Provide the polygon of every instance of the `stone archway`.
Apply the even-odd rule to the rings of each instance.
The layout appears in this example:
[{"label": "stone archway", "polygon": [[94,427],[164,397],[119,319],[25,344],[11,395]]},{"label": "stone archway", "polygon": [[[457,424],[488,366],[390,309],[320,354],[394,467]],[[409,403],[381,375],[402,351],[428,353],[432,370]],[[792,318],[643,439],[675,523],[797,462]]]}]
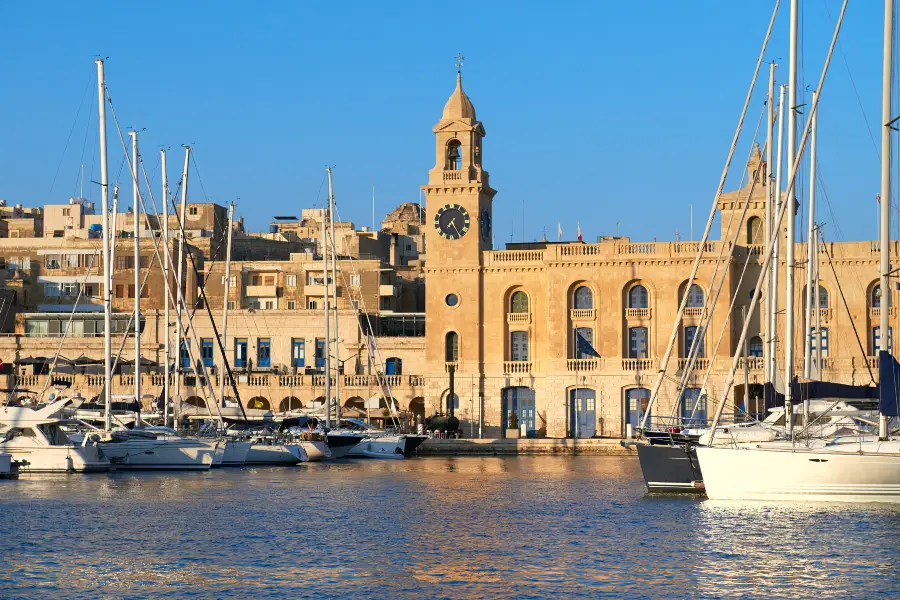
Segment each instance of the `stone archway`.
[{"label": "stone archway", "polygon": [[344,402],[344,408],[351,408],[362,411],[365,411],[365,402],[363,398],[356,396],[349,398]]},{"label": "stone archway", "polygon": [[287,412],[289,411],[303,408],[301,401],[297,398],[293,396],[289,396],[284,398],[281,402],[279,406],[279,412]]},{"label": "stone archway", "polygon": [[189,396],[184,402],[189,405],[199,408],[207,408],[206,401],[202,398],[198,396]]},{"label": "stone archway", "polygon": [[247,405],[247,409],[266,410],[270,410],[271,406],[269,400],[261,396],[257,396],[250,399]]}]

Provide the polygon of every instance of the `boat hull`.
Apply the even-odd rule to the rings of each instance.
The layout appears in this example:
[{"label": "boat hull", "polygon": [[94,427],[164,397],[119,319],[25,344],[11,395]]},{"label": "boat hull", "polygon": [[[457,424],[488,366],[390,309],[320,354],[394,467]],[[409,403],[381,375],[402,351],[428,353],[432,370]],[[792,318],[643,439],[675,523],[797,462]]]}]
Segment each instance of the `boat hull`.
[{"label": "boat hull", "polygon": [[362,440],[364,436],[342,433],[337,433],[329,432],[327,438],[332,459],[338,459],[347,456]]},{"label": "boat hull", "polygon": [[213,460],[212,464],[212,468],[220,468],[223,464],[225,452],[225,442],[221,440],[209,444],[214,450]]},{"label": "boat hull", "polygon": [[635,444],[645,484],[649,493],[683,493],[702,494],[704,490],[701,471],[693,444]]},{"label": "boat hull", "polygon": [[848,444],[845,449],[812,449],[718,448],[698,447],[697,452],[708,497],[717,500],[785,500],[847,502],[883,502],[900,503],[900,452],[853,452],[852,448],[860,448],[859,444]]},{"label": "boat hull", "polygon": [[222,466],[241,466],[245,464],[250,449],[252,445],[250,441],[231,440],[227,440],[225,444]]},{"label": "boat hull", "polygon": [[62,446],[28,447],[0,446],[0,451],[9,454],[14,461],[24,461],[28,464],[20,469],[20,473],[41,472],[104,472],[110,470],[110,462],[96,446],[83,446],[68,445]]},{"label": "boat hull", "polygon": [[351,457],[391,459],[401,459],[405,457],[406,436],[387,435],[378,437],[368,437],[359,442],[347,455]]},{"label": "boat hull", "polygon": [[326,441],[308,441],[304,440],[299,442],[306,453],[310,462],[318,462],[331,459],[333,456]]},{"label": "boat hull", "polygon": [[248,452],[245,464],[250,465],[283,465],[287,466],[294,465],[308,460],[305,450],[300,445],[294,444],[263,444],[257,443],[252,445]]},{"label": "boat hull", "polygon": [[175,441],[159,440],[130,439],[125,441],[100,443],[101,449],[116,469],[127,470],[206,470],[211,468],[214,458],[215,448],[211,445],[183,440]]}]

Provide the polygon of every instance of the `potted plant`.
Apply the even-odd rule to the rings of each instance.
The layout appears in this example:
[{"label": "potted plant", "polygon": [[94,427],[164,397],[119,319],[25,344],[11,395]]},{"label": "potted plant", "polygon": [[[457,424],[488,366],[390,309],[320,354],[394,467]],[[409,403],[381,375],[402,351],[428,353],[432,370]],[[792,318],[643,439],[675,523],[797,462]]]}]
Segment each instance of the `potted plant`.
[{"label": "potted plant", "polygon": [[506,439],[518,439],[520,436],[518,416],[516,412],[511,412],[509,418],[506,431]]}]

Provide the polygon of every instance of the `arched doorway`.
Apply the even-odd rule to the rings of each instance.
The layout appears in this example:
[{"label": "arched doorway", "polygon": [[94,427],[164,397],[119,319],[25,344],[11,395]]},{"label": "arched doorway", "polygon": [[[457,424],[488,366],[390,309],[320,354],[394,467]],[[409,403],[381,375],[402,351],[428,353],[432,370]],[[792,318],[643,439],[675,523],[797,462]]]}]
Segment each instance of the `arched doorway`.
[{"label": "arched doorway", "polygon": [[568,437],[579,438],[590,438],[595,436],[597,432],[596,403],[596,391],[588,388],[573,388],[569,393],[568,428]]},{"label": "arched doorway", "polygon": [[626,424],[634,428],[640,427],[645,413],[649,407],[650,395],[650,390],[645,388],[632,388],[625,391],[625,406]]},{"label": "arched doorway", "polygon": [[302,402],[297,398],[292,396],[288,396],[282,400],[279,406],[279,412],[285,412],[302,408]]},{"label": "arched doorway", "polygon": [[184,402],[189,405],[200,408],[207,408],[206,401],[202,398],[198,396],[189,396]]},{"label": "arched doorway", "polygon": [[420,420],[424,421],[425,415],[425,401],[423,397],[416,397],[411,400],[409,404],[409,411],[413,416],[414,420],[417,422]]},{"label": "arched doorway", "polygon": [[344,408],[349,408],[357,410],[361,412],[365,412],[365,402],[363,398],[356,396],[348,399],[344,402]]},{"label": "arched doorway", "polygon": [[263,410],[270,410],[270,405],[269,400],[261,396],[257,396],[250,399],[246,407],[250,409]]},{"label": "arched doorway", "polygon": [[520,431],[524,428],[526,437],[535,437],[536,431],[536,421],[535,392],[529,387],[520,387],[503,388],[501,396],[501,428],[504,433],[509,427],[511,416],[515,412]]}]

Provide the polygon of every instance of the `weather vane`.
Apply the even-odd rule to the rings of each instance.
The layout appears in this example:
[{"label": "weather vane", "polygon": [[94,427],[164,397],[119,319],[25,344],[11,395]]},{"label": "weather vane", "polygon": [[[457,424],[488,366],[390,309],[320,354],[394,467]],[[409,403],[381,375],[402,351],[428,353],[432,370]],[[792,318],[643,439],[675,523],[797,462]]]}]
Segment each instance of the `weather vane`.
[{"label": "weather vane", "polygon": [[458,74],[459,73],[461,73],[461,68],[465,59],[465,57],[461,55],[462,54],[458,52],[456,59],[456,65]]}]

